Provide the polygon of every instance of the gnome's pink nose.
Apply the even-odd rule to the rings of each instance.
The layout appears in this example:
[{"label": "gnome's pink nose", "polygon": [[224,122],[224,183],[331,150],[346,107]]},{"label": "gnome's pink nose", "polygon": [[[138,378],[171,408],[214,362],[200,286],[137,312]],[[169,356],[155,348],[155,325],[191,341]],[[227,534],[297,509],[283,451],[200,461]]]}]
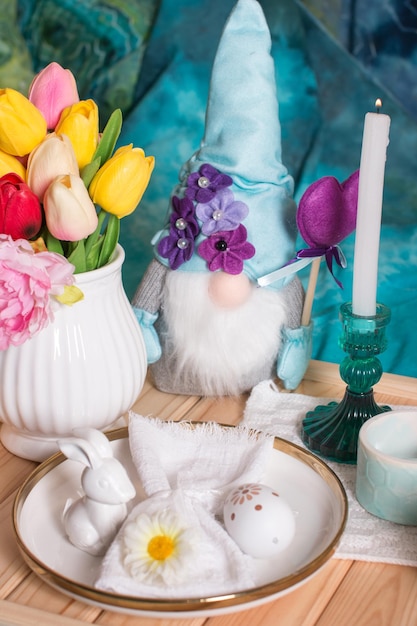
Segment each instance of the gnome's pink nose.
[{"label": "gnome's pink nose", "polygon": [[229,274],[219,270],[211,275],[208,288],[209,296],[216,305],[223,308],[235,308],[247,301],[251,293],[253,286],[247,276],[242,273],[235,275]]}]

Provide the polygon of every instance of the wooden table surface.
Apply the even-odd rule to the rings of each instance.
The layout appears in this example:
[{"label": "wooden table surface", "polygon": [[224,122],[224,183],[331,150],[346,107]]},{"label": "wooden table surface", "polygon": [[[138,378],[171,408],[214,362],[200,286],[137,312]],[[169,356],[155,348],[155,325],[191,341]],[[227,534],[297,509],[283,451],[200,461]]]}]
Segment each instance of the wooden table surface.
[{"label": "wooden table surface", "polygon": [[[26,565],[19,553],[13,534],[11,516],[14,498],[18,487],[37,464],[10,454],[0,445],[0,625],[39,626],[73,626],[89,623],[111,626],[238,626],[381,626],[413,626],[417,624],[417,568],[332,558],[316,576],[296,590],[274,601],[255,608],[215,617],[164,619],[131,616],[94,607],[72,599],[41,581]],[[246,397],[213,399],[165,394],[154,389],[148,379],[133,409],[140,414],[151,414],[166,419],[215,420],[236,425],[241,419]],[[342,397],[345,385],[339,376],[337,365],[312,361],[305,378],[296,392],[338,399]],[[417,405],[417,380],[385,373],[374,391],[378,403]]]}]

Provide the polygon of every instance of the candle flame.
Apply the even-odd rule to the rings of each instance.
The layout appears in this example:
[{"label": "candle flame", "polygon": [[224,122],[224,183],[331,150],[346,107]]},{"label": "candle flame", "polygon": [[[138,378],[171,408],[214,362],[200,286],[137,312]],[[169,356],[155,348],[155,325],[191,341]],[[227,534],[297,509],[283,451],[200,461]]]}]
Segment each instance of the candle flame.
[{"label": "candle flame", "polygon": [[379,110],[382,106],[382,100],[379,98],[377,98],[375,102],[375,106],[379,113]]}]

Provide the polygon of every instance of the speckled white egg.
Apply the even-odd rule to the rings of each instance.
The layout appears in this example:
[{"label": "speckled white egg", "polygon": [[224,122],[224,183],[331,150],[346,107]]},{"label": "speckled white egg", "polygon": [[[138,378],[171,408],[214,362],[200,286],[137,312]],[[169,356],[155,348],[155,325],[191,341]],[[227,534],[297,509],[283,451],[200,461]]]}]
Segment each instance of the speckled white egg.
[{"label": "speckled white egg", "polygon": [[281,497],[277,491],[264,484],[254,483],[249,483],[238,486],[231,491],[226,498],[223,510],[225,527],[228,533],[244,553],[257,558],[273,558],[289,546],[295,535],[295,516],[289,504]]}]

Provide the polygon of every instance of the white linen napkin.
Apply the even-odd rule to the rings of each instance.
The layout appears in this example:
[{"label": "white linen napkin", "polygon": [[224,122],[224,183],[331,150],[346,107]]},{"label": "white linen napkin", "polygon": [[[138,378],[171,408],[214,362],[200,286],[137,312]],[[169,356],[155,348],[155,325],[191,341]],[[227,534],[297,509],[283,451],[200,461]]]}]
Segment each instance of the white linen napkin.
[{"label": "white linen napkin", "polygon": [[[396,524],[379,518],[367,512],[356,499],[356,465],[331,462],[324,459],[340,479],[345,488],[348,499],[349,511],[347,524],[335,556],[341,558],[417,566],[417,527]],[[301,423],[307,411],[312,410],[318,405],[327,405],[332,399],[322,398],[293,393],[282,393],[272,380],[265,380],[254,387],[247,401],[241,425],[264,431],[287,440],[305,448],[300,436]],[[392,410],[416,410],[414,406],[392,406]]]},{"label": "white linen napkin", "polygon": [[[245,427],[227,428],[212,422],[193,426],[183,422],[168,422],[131,413],[129,417],[129,439],[132,458],[147,498],[135,505],[103,559],[96,587],[108,591],[141,597],[176,598],[190,598],[232,593],[254,585],[253,559],[242,553],[215,516],[221,515],[225,496],[233,487],[248,482],[262,482],[264,472],[273,450],[273,437],[266,434],[255,434]],[[123,565],[123,534],[127,524],[139,514],[145,512],[151,515],[162,509],[168,509],[179,514],[189,527],[198,533],[199,539],[188,579],[166,587],[156,582],[146,584],[133,578]]]}]

